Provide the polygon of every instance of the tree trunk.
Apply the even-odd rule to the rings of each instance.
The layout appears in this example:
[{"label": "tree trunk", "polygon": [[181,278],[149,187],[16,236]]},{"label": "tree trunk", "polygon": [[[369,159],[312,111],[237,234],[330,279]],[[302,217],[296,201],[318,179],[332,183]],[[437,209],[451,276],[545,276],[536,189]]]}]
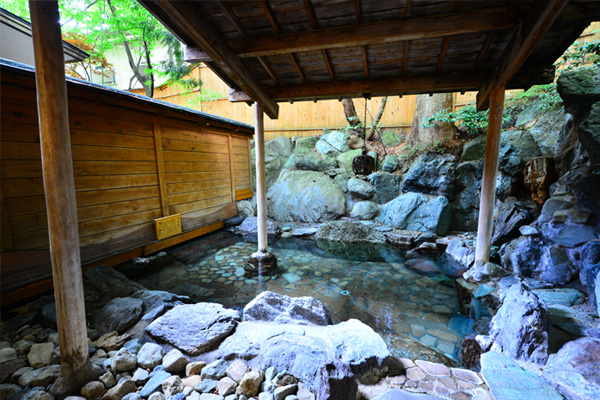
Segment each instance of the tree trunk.
[{"label": "tree trunk", "polygon": [[381,99],[381,103],[377,112],[373,120],[371,128],[368,135],[367,134],[366,140],[372,140],[381,119],[383,115],[388,98],[387,96],[383,96]]},{"label": "tree trunk", "polygon": [[352,99],[342,99],[342,102],[346,118],[351,127],[358,129],[359,125],[361,125],[361,121],[356,112],[356,110]]},{"label": "tree trunk", "polygon": [[414,145],[419,144],[426,147],[435,144],[436,142],[441,143],[452,138],[455,132],[454,124],[438,122],[432,127],[423,127],[429,117],[442,110],[451,110],[453,105],[453,98],[451,93],[441,93],[443,94],[423,95],[418,95],[416,105],[412,127],[407,142]]}]

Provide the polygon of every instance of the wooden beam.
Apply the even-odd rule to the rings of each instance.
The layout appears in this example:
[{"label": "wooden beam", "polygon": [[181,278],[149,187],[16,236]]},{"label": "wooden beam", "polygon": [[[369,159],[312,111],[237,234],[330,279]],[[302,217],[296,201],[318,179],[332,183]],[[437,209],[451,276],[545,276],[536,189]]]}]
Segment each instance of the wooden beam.
[{"label": "wooden beam", "polygon": [[227,1],[225,1],[219,0],[218,2],[220,6],[223,11],[228,17],[242,36],[247,36],[247,32],[246,30],[232,10]]},{"label": "wooden beam", "polygon": [[438,63],[437,62],[436,72],[440,72],[443,65],[443,64],[446,54],[449,44],[450,37],[448,35],[444,40],[441,52],[439,56]]},{"label": "wooden beam", "polygon": [[333,69],[328,55],[327,50],[323,49],[321,52],[323,58],[327,69],[331,80],[335,80],[335,77]]},{"label": "wooden beam", "polygon": [[475,262],[487,263],[489,260],[491,241],[493,229],[493,218],[495,201],[496,181],[498,166],[502,119],[504,104],[504,96],[505,88],[501,86],[495,86],[491,92],[492,97],[491,102],[492,106],[489,111],[488,131],[487,135],[484,166],[481,189],[481,193]]},{"label": "wooden beam", "polygon": [[405,5],[405,17],[410,17],[412,14],[412,0],[406,0]]},{"label": "wooden beam", "polygon": [[306,82],[306,78],[304,72],[298,62],[294,54],[290,52],[289,57],[293,65],[297,71],[299,75],[302,82],[304,83]]},{"label": "wooden beam", "polygon": [[36,82],[43,176],[50,241],[51,257],[61,358],[61,376],[51,389],[55,396],[61,398],[73,391],[78,391],[82,384],[81,380],[90,372],[83,287],[79,246],[79,237],[76,200],[71,151],[63,46],[57,0],[43,1],[30,0],[29,4],[32,27],[32,33],[36,71]]},{"label": "wooden beam", "polygon": [[267,221],[266,191],[265,180],[265,158],[264,135],[264,120],[262,107],[259,103],[255,103],[255,145],[256,167],[256,185],[257,207],[257,225],[258,247],[258,253],[266,254],[268,252],[267,233],[267,229],[266,225]]},{"label": "wooden beam", "polygon": [[367,55],[366,47],[362,45],[361,49],[363,65],[364,72],[365,78],[368,78],[369,76],[368,60]]},{"label": "wooden beam", "polygon": [[264,11],[276,34],[280,34],[282,30],[280,25],[274,13],[274,12],[269,3],[264,0],[259,0],[260,4]]},{"label": "wooden beam", "polygon": [[513,28],[517,25],[517,14],[509,7],[503,7],[475,11],[450,13],[441,18],[437,15],[411,18],[401,21],[386,21],[339,27],[317,29],[306,32],[281,34],[276,36],[266,36],[230,41],[229,45],[241,58],[284,54],[292,52],[298,52],[317,51],[323,49],[357,47],[365,45],[379,44],[407,40],[415,40],[471,33],[490,30],[501,30]]},{"label": "wooden beam", "polygon": [[184,48],[184,57],[185,61],[190,63],[207,62],[212,61],[208,55],[197,46],[190,46],[186,45]]},{"label": "wooden beam", "polygon": [[405,75],[406,73],[407,64],[408,60],[408,55],[409,41],[405,41],[404,44],[403,49],[402,68],[402,75]]},{"label": "wooden beam", "polygon": [[355,13],[357,22],[358,24],[362,24],[363,23],[363,19],[361,7],[360,0],[354,0]]},{"label": "wooden beam", "polygon": [[535,3],[531,7],[532,11],[528,14],[526,18],[518,27],[512,39],[507,46],[502,55],[498,64],[496,71],[483,86],[477,95],[477,109],[482,110],[486,109],[489,102],[490,94],[493,87],[498,86],[507,86],[510,81],[524,63],[532,51],[546,32],[550,29],[556,19],[570,0],[549,0],[542,4]]},{"label": "wooden beam", "polygon": [[280,81],[275,72],[271,67],[268,62],[264,57],[257,57],[258,60],[269,75],[274,81],[276,85],[280,85]]},{"label": "wooden beam", "polygon": [[303,2],[313,29],[317,29],[319,28],[319,24],[314,10],[314,7],[311,0],[303,0]]},{"label": "wooden beam", "polygon": [[263,104],[265,112],[274,120],[278,117],[278,105],[270,98],[265,90],[251,72],[231,49],[227,42],[217,33],[199,9],[186,2],[175,2],[144,0],[139,0],[142,5],[150,4],[147,8],[151,11],[158,7],[164,14],[169,16],[169,23],[177,25],[181,30],[187,32],[196,45],[203,49],[214,62],[245,92],[254,100]]},{"label": "wooden beam", "polygon": [[473,70],[477,70],[482,61],[487,53],[488,50],[495,36],[495,31],[490,31],[492,32],[489,32],[485,41],[484,42],[481,50],[474,65]]},{"label": "wooden beam", "polygon": [[360,97],[364,93],[369,93],[373,96],[437,92],[449,92],[467,90],[477,90],[483,80],[484,76],[480,74],[472,74],[466,77],[454,74],[441,74],[443,75],[410,76],[391,78],[368,79],[349,81],[341,81],[314,83],[274,87],[269,89],[270,96],[277,101],[327,99],[337,99],[341,97]]}]

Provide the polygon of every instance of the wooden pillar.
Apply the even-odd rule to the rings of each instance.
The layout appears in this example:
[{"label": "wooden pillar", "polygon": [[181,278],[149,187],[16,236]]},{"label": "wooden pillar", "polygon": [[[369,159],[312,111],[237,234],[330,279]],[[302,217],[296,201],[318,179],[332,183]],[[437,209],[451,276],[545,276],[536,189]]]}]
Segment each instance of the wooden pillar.
[{"label": "wooden pillar", "polygon": [[256,101],[255,106],[255,145],[256,167],[256,181],[257,203],[258,254],[268,254],[267,233],[266,223],[267,219],[266,194],[265,169],[265,158],[264,135],[264,115],[262,105]]},{"label": "wooden pillar", "polygon": [[485,263],[489,261],[491,241],[493,230],[493,217],[495,200],[496,180],[498,167],[500,143],[502,119],[504,104],[504,86],[494,86],[491,91],[490,98],[489,116],[484,165],[481,189],[481,194],[477,237],[476,254],[475,261]]},{"label": "wooden pillar", "polygon": [[63,46],[59,21],[58,4],[56,0],[45,1],[29,0],[31,18],[36,70],[37,98],[44,184],[50,241],[50,246],[62,369],[63,375],[73,376],[79,373],[88,360],[88,350],[81,263],[80,259],[78,225],[70,140]]}]

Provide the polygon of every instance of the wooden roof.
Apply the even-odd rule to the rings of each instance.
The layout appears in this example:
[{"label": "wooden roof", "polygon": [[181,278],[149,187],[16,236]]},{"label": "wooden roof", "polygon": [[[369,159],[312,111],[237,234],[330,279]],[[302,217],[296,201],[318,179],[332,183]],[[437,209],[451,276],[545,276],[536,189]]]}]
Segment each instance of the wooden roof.
[{"label": "wooden roof", "polygon": [[478,0],[458,1],[422,0],[364,0],[194,1],[138,0],[187,45],[189,58],[195,61],[203,61],[233,88],[232,99],[259,101],[269,116],[276,119],[278,111],[277,101],[310,100],[349,97],[478,90],[478,108],[487,108],[491,86],[498,85],[514,88],[526,88],[534,84],[549,83],[553,78],[553,63],[592,21],[600,18],[600,2],[592,0]]}]

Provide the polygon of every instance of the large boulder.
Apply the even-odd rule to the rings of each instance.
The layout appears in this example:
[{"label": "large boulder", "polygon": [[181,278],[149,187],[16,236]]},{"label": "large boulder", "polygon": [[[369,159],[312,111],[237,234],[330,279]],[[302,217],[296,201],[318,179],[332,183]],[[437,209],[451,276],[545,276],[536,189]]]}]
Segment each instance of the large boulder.
[{"label": "large boulder", "polygon": [[286,158],[290,156],[294,147],[290,138],[284,136],[280,136],[266,143],[265,144],[265,148],[269,149],[275,153],[276,153],[281,157]]},{"label": "large boulder", "polygon": [[520,172],[524,162],[519,155],[516,146],[509,144],[501,144],[499,152],[499,156],[498,169],[503,172],[509,176],[513,177]]},{"label": "large boulder", "polygon": [[320,136],[313,136],[309,137],[302,137],[296,138],[294,144],[296,149],[303,148],[309,148],[307,149],[315,148],[316,143],[320,140]]},{"label": "large boulder", "polygon": [[398,197],[384,205],[380,215],[376,220],[381,223],[398,229],[418,231],[426,231],[433,232],[439,235],[444,235],[448,230],[450,224],[451,212],[451,207],[448,199],[443,196],[429,196],[417,193],[406,193]]},{"label": "large boulder", "polygon": [[522,163],[527,162],[530,158],[543,155],[534,137],[530,131],[506,131],[501,133],[501,146],[505,146],[507,147],[512,146],[516,155],[520,158]]},{"label": "large boulder", "polygon": [[584,121],[579,126],[579,138],[593,165],[600,163],[600,100],[593,104],[588,115]]},{"label": "large boulder", "polygon": [[557,180],[557,176],[553,159],[549,157],[535,157],[527,162],[524,169],[524,182],[526,187],[531,193],[531,198],[539,207],[543,207],[543,205],[550,196],[550,186]]},{"label": "large boulder", "polygon": [[374,187],[378,203],[381,204],[387,203],[397,197],[400,193],[400,179],[399,175],[386,172],[374,172],[367,177]]},{"label": "large boulder", "polygon": [[456,171],[457,190],[458,194],[452,204],[452,210],[451,225],[453,230],[462,231],[474,231],[477,229],[480,197],[480,188],[482,169],[482,163],[478,162],[465,162],[459,164]]},{"label": "large boulder", "polygon": [[372,219],[378,215],[379,211],[377,204],[372,201],[365,200],[367,201],[359,201],[353,205],[349,216],[354,219],[361,220],[368,220]]},{"label": "large boulder", "polygon": [[375,193],[375,188],[370,183],[365,181],[365,180],[353,177],[348,180],[347,187],[348,191],[354,196],[360,199],[368,199],[372,198]]},{"label": "large boulder", "polygon": [[179,305],[154,321],[146,328],[146,332],[153,338],[167,343],[191,355],[198,355],[216,346],[233,332],[241,318],[238,311],[227,309],[216,303],[199,303],[191,305]]},{"label": "large boulder", "polygon": [[350,221],[333,221],[321,224],[317,233],[316,238],[319,241],[325,241],[350,243],[357,243],[364,242],[374,244],[386,244],[386,239],[383,233],[373,230],[368,226],[360,222]]},{"label": "large boulder", "polygon": [[452,201],[456,195],[456,182],[455,178],[457,164],[457,160],[455,156],[447,154],[438,154],[434,152],[428,152],[424,154],[414,163],[406,174],[401,186],[402,192],[414,192],[432,195],[442,195]]},{"label": "large boulder", "polygon": [[499,207],[498,212],[494,226],[494,230],[492,240],[492,244],[499,245],[517,237],[520,236],[519,228],[533,221],[534,216],[530,210],[522,204],[517,202],[512,202],[510,203],[504,203]]},{"label": "large boulder", "polygon": [[284,165],[284,169],[292,169],[314,171],[327,171],[336,168],[337,164],[336,160],[333,158],[322,154],[307,148],[298,148]]},{"label": "large boulder", "polygon": [[133,326],[142,316],[144,308],[144,302],[137,298],[126,297],[124,298],[116,298],[107,303],[94,317],[94,327],[101,335],[108,332],[116,331],[122,333]]},{"label": "large boulder", "polygon": [[349,151],[348,140],[351,136],[347,133],[339,131],[331,131],[322,135],[319,141],[315,144],[315,148],[322,154],[335,157],[337,155]]},{"label": "large boulder", "polygon": [[461,154],[461,161],[474,161],[483,159],[485,154],[486,140],[487,136],[478,136],[470,141],[465,143]]},{"label": "large boulder", "polygon": [[345,213],[345,202],[344,195],[338,184],[332,179],[323,174],[312,171],[296,171],[284,170],[274,184],[267,193],[267,201],[268,215],[277,221],[322,222],[337,219]]},{"label": "large boulder", "polygon": [[597,277],[600,272],[600,240],[595,240],[586,244],[583,248],[581,254],[581,264],[579,274],[579,278],[587,293],[589,299],[592,304],[600,300],[597,297],[598,288],[596,285],[597,281]]},{"label": "large boulder", "polygon": [[319,325],[327,325],[331,324],[331,316],[329,310],[319,301],[311,297],[291,297],[273,292],[269,291],[265,291],[260,294],[244,307],[243,316],[243,321],[263,321],[284,324]]},{"label": "large boulder", "polygon": [[496,314],[492,319],[490,326],[490,335],[493,340],[491,350],[503,353],[514,359],[543,365],[548,357],[548,335],[550,324],[548,311],[543,303],[521,283],[516,283],[506,290],[502,306],[498,310]]},{"label": "large boulder", "polygon": [[[247,217],[237,229],[239,233],[243,235],[256,236],[258,233],[258,217]],[[266,228],[268,235],[279,235],[282,231],[275,221],[267,219]]]},{"label": "large boulder", "polygon": [[108,266],[101,265],[96,267],[90,268],[86,271],[86,278],[84,287],[86,292],[86,300],[93,296],[96,304],[104,304],[110,300],[117,297],[128,297],[140,290],[145,290],[145,287],[129,279],[123,274]]},{"label": "large boulder", "polygon": [[551,356],[543,371],[542,378],[549,384],[558,390],[559,393],[569,400],[595,400],[600,398],[600,339],[588,337],[584,337],[567,343],[554,355]]},{"label": "large boulder", "polygon": [[[554,157],[554,151],[558,143],[562,126],[565,120],[566,115],[563,109],[561,109],[544,114],[529,131],[541,153],[541,155],[548,157]],[[532,152],[529,157],[533,157],[536,155]]]},{"label": "large boulder", "polygon": [[600,65],[590,65],[581,67],[574,70],[562,72],[557,82],[557,90],[564,102],[566,111],[578,118],[583,118],[587,113],[593,104],[600,101]]},{"label": "large boulder", "polygon": [[464,239],[454,238],[448,244],[446,248],[445,253],[463,267],[466,268],[470,268],[473,264],[475,260],[475,251],[474,247],[468,245]]},{"label": "large boulder", "polygon": [[[265,147],[265,182],[266,188],[271,187],[276,180],[280,173],[284,165],[286,158],[282,157],[276,152],[269,148]],[[256,175],[256,165],[255,148],[252,148],[251,153],[252,176],[255,177]],[[255,193],[256,190],[256,182],[254,178],[252,181],[252,188]]]}]

